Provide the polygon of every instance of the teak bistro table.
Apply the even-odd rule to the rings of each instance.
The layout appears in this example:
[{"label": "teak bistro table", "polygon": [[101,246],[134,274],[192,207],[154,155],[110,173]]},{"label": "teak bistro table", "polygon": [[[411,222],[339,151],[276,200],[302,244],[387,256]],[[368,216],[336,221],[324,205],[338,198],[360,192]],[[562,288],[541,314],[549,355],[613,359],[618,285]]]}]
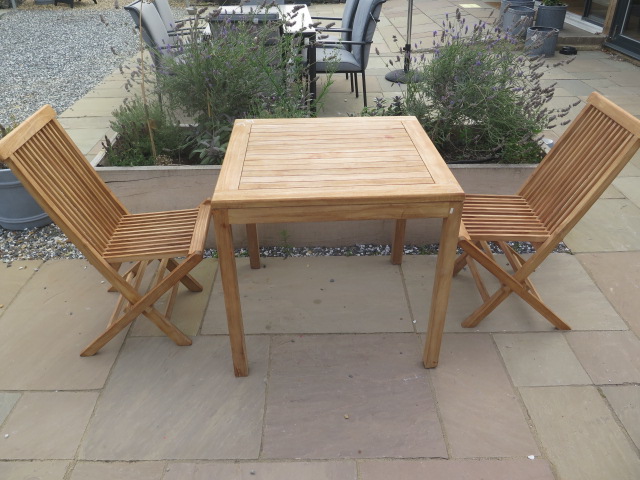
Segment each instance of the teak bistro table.
[{"label": "teak bistro table", "polygon": [[423,359],[426,368],[436,367],[438,360],[450,288],[464,193],[425,132],[415,117],[355,117],[351,118],[324,118],[236,120],[218,181],[212,199],[212,210],[235,376],[248,376],[248,367],[231,224],[247,225],[251,268],[260,268],[256,223],[389,219],[397,220],[391,258],[393,264],[399,264],[402,259],[405,223],[408,218],[443,218],[426,342]]}]

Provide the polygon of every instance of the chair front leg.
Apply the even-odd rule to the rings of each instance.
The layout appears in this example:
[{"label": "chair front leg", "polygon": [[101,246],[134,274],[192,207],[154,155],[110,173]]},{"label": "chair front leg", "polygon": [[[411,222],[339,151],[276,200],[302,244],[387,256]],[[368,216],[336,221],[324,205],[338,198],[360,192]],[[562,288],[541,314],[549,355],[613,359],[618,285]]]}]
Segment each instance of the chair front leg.
[{"label": "chair front leg", "polygon": [[471,328],[474,327],[489,314],[513,292],[517,294],[556,327],[561,330],[570,330],[570,327],[559,318],[555,313],[528,290],[524,280],[521,282],[514,278],[497,264],[494,260],[472,243],[467,240],[461,240],[459,244],[471,257],[477,261],[500,281],[504,285],[495,293],[480,307],[469,316],[462,324],[463,327]]}]

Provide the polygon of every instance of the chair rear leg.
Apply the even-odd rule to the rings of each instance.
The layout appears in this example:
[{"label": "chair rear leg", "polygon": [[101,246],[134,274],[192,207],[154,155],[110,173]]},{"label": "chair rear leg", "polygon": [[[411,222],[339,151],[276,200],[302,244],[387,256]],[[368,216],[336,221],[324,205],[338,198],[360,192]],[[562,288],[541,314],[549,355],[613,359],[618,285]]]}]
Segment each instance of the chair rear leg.
[{"label": "chair rear leg", "polygon": [[[139,290],[147,267],[150,261],[142,261],[137,263],[123,275],[126,281],[133,286],[136,290]],[[122,294],[120,294],[108,323],[107,328],[111,328],[113,324],[117,321],[123,308],[126,309],[130,307],[130,304]]]},{"label": "chair rear leg", "polygon": [[246,230],[248,249],[250,260],[250,267],[253,269],[260,269],[261,267],[259,249],[259,244],[256,224],[246,224]]},{"label": "chair rear leg", "polygon": [[362,77],[362,88],[363,94],[364,106],[366,109],[367,105],[367,101],[366,86],[366,80],[365,73],[364,69],[361,73]]},{"label": "chair rear leg", "polygon": [[[202,285],[190,275],[188,274],[181,278],[180,282],[184,284],[190,291],[199,292],[203,290]],[[168,259],[167,266],[168,270],[172,271],[181,264],[174,259]]]},{"label": "chair rear leg", "polygon": [[[522,268],[524,262],[522,258],[510,247],[504,242],[498,242],[505,255],[512,267],[515,274],[520,268]],[[525,278],[524,282],[527,287],[532,294],[533,295],[540,300],[541,298],[537,290],[529,278]]]},{"label": "chair rear leg", "polygon": [[393,240],[391,256],[391,263],[395,265],[400,265],[402,261],[404,246],[404,242],[406,227],[406,219],[397,219],[396,221],[394,238]]},{"label": "chair rear leg", "polygon": [[454,264],[453,276],[455,277],[467,264],[468,253],[464,252],[460,255],[459,255]]},{"label": "chair rear leg", "polygon": [[477,288],[483,301],[486,302],[488,301],[490,297],[477,266],[475,261],[470,257],[466,260]]}]

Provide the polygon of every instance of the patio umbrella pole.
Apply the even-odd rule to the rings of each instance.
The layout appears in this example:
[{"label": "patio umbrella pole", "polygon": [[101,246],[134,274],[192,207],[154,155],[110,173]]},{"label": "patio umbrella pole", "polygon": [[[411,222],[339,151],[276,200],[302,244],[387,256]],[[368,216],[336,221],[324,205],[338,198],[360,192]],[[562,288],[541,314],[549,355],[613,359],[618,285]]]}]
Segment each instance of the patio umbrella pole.
[{"label": "patio umbrella pole", "polygon": [[409,72],[411,57],[411,40],[412,20],[413,0],[408,0],[407,30],[406,41],[404,49],[404,68],[389,72],[385,75],[385,79],[394,83],[408,83],[412,81],[409,76]]}]

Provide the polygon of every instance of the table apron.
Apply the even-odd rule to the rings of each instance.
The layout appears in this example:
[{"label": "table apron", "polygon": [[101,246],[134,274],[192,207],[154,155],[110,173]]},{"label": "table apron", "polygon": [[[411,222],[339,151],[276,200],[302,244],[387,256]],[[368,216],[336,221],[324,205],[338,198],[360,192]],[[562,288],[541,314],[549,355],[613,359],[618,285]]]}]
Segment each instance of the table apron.
[{"label": "table apron", "polygon": [[[227,210],[229,217],[229,222],[233,224],[311,222],[334,221],[432,218],[446,218],[451,214],[453,209],[462,207],[462,202],[436,202],[371,205],[343,205],[272,207],[232,208],[219,210]],[[213,208],[214,216],[217,209]]]}]

